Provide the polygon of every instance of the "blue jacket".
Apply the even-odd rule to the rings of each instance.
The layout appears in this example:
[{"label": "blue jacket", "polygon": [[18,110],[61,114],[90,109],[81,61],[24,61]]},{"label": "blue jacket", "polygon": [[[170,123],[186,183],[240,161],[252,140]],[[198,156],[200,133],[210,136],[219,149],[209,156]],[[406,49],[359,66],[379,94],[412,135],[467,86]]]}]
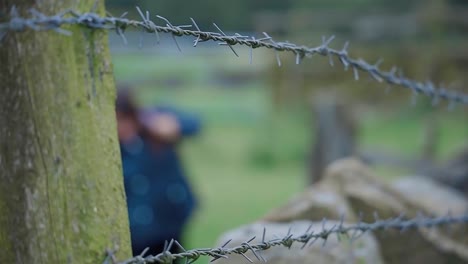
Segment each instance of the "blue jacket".
[{"label": "blue jacket", "polygon": [[[183,227],[194,209],[196,202],[194,195],[188,183],[180,160],[175,145],[160,144],[156,146],[142,135],[127,144],[120,144],[121,150],[125,188],[127,199],[132,245],[140,245],[145,246],[180,237]],[[196,118],[163,108],[153,109],[154,113],[169,111],[176,116],[180,124],[182,137],[196,134],[200,127],[199,122]]]}]

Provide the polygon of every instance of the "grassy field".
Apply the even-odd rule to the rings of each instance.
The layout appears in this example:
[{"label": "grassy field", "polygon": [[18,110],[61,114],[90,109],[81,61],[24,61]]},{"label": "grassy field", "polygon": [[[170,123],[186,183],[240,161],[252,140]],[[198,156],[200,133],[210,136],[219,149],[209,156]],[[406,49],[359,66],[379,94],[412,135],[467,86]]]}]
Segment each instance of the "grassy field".
[{"label": "grassy field", "polygon": [[[263,81],[257,78],[233,83],[221,80],[217,76],[225,73],[260,72],[263,65],[248,65],[248,59],[223,56],[170,56],[137,54],[114,54],[113,59],[117,81],[123,81],[133,84],[139,91],[140,99],[143,104],[169,104],[199,115],[204,123],[203,133],[198,137],[188,140],[182,147],[182,154],[191,180],[200,199],[200,207],[187,230],[185,246],[189,248],[213,246],[217,237],[224,231],[255,220],[286,201],[290,196],[304,189],[307,170],[307,154],[313,139],[310,113],[305,108],[297,107],[292,110],[279,112],[272,108],[270,92]],[[426,113],[405,104],[393,110],[381,111],[364,111],[359,118],[361,127],[359,138],[361,147],[377,147],[410,156],[420,153],[422,141],[421,135]],[[439,148],[439,157],[445,157],[468,142],[468,117],[460,110],[451,112],[443,111],[438,114],[441,126]],[[396,177],[399,171],[379,168],[378,172],[387,177]]]}]

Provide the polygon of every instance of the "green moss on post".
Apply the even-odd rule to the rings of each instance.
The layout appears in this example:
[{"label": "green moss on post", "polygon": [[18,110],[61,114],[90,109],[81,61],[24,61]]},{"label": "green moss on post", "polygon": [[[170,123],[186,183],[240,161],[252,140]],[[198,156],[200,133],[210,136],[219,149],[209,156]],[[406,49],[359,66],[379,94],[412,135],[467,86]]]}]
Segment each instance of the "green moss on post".
[{"label": "green moss on post", "polygon": [[[115,89],[106,32],[73,26],[66,29],[74,33],[71,37],[52,32],[36,32],[8,33],[0,48],[0,251],[0,263],[103,263],[106,249],[113,250],[117,248],[116,258],[123,259],[131,256],[127,213],[116,130],[114,109]],[[32,6],[48,15],[70,8],[86,11],[93,9],[96,0],[72,1],[2,0],[0,4],[1,12],[8,13],[13,4],[24,14]],[[97,12],[104,14],[103,0],[98,2]]]}]

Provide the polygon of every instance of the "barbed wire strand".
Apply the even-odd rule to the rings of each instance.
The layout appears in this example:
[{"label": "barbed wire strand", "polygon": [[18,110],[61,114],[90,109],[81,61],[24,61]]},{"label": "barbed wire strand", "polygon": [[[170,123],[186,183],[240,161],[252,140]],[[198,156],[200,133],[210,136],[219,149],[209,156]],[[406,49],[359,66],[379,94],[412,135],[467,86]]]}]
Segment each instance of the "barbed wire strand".
[{"label": "barbed wire strand", "polygon": [[[323,56],[328,56],[330,65],[334,66],[333,58],[338,59],[346,70],[351,68],[355,79],[360,80],[359,71],[366,73],[375,80],[381,83],[385,82],[390,85],[394,85],[404,87],[412,91],[413,97],[422,94],[432,99],[432,104],[437,105],[442,99],[448,101],[448,108],[453,109],[456,104],[468,105],[468,94],[454,91],[447,89],[442,85],[437,86],[431,81],[421,82],[405,77],[402,70],[394,66],[388,71],[381,70],[380,66],[383,61],[379,60],[373,64],[369,63],[362,59],[351,58],[348,53],[349,42],[345,42],[342,49],[334,49],[329,47],[335,37],[322,37],[322,43],[315,47],[309,47],[288,42],[276,42],[271,36],[264,32],[262,38],[256,38],[252,36],[245,36],[237,33],[228,36],[217,24],[213,23],[218,32],[202,31],[193,18],[190,18],[192,24],[175,26],[167,19],[158,15],[154,16],[166,24],[162,26],[158,25],[151,18],[149,11],[143,12],[139,7],[135,7],[142,20],[133,20],[125,18],[127,11],[119,17],[109,15],[104,17],[92,12],[88,13],[80,13],[73,10],[67,10],[52,16],[48,16],[33,9],[29,9],[30,18],[20,16],[16,7],[11,7],[9,21],[0,23],[0,40],[11,32],[22,32],[28,29],[38,31],[52,30],[65,35],[70,35],[71,31],[61,28],[66,25],[78,25],[93,29],[115,30],[124,43],[128,43],[124,34],[126,29],[130,27],[142,30],[142,32],[153,33],[156,37],[156,44],[160,41],[159,33],[167,33],[171,35],[180,52],[181,48],[177,41],[176,37],[187,36],[195,37],[193,46],[197,46],[201,42],[214,41],[221,45],[227,45],[236,56],[238,55],[233,46],[240,45],[251,47],[249,62],[252,62],[252,50],[258,48],[265,48],[274,50],[278,65],[282,66],[278,52],[289,52],[294,54],[296,63],[300,64],[304,58],[309,58],[316,54]],[[143,40],[140,36],[140,47]]]},{"label": "barbed wire strand", "polygon": [[[233,240],[229,240],[220,247],[210,248],[202,248],[187,250],[176,240],[166,241],[163,252],[154,256],[144,256],[148,248],[139,255],[118,263],[121,264],[141,264],[154,263],[169,264],[178,259],[185,259],[186,263],[192,263],[197,260],[202,256],[207,256],[212,257],[211,262],[221,258],[228,258],[229,255],[236,254],[243,256],[248,262],[254,262],[245,254],[250,252],[256,257],[258,261],[266,262],[266,260],[261,254],[261,252],[277,246],[283,246],[289,248],[295,243],[302,244],[302,249],[307,246],[310,246],[320,239],[323,240],[322,247],[324,247],[328,239],[331,235],[336,235],[340,241],[342,235],[348,237],[350,243],[352,243],[367,232],[392,229],[404,232],[410,229],[449,226],[456,224],[468,224],[468,213],[461,216],[452,216],[449,212],[446,216],[436,217],[423,216],[420,212],[417,217],[410,219],[405,219],[404,213],[397,217],[384,220],[379,219],[378,215],[374,212],[374,217],[375,221],[371,223],[365,223],[360,220],[355,224],[345,224],[344,216],[341,217],[339,223],[334,225],[330,228],[326,228],[327,219],[323,219],[322,224],[321,231],[317,232],[311,231],[312,225],[303,233],[298,235],[291,234],[291,227],[285,236],[268,240],[265,239],[267,230],[264,227],[261,242],[256,243],[252,243],[256,238],[255,236],[237,246],[229,248],[225,247]],[[171,253],[172,247],[178,247],[179,253]]]}]

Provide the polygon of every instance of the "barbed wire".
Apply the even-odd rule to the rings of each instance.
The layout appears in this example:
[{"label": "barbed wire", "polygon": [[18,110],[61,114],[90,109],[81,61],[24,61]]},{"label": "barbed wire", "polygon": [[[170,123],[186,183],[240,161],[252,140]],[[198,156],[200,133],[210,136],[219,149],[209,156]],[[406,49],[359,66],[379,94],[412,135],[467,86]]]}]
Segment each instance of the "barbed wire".
[{"label": "barbed wire", "polygon": [[93,12],[85,13],[80,13],[73,10],[67,10],[51,16],[46,15],[34,9],[29,9],[30,18],[21,17],[17,9],[12,6],[8,21],[0,23],[0,40],[11,32],[20,32],[28,30],[43,31],[52,30],[64,35],[71,35],[71,32],[61,27],[68,25],[78,25],[93,29],[115,30],[124,43],[128,43],[124,34],[126,29],[130,27],[140,29],[144,32],[153,33],[156,38],[156,44],[160,41],[159,33],[166,33],[171,34],[177,48],[182,50],[175,37],[188,36],[195,37],[193,46],[197,46],[200,42],[215,41],[222,45],[227,45],[236,56],[238,55],[233,46],[241,45],[250,47],[250,63],[253,56],[253,49],[260,48],[273,49],[276,53],[276,59],[279,66],[281,66],[281,61],[278,52],[289,52],[294,54],[296,62],[299,65],[304,58],[309,58],[316,54],[323,56],[328,56],[330,65],[334,67],[334,59],[338,59],[346,70],[352,68],[355,80],[359,80],[359,71],[366,73],[379,82],[385,82],[389,84],[404,87],[412,91],[414,99],[418,94],[422,94],[432,99],[433,106],[437,104],[442,100],[448,100],[450,110],[457,104],[468,105],[468,94],[449,90],[441,85],[436,86],[433,82],[429,81],[422,82],[405,77],[402,70],[394,66],[388,72],[379,68],[383,61],[379,60],[373,64],[369,63],[362,59],[351,58],[348,54],[349,42],[345,43],[342,49],[334,49],[329,47],[335,37],[322,37],[322,43],[315,47],[309,47],[288,42],[277,42],[264,31],[262,39],[236,33],[228,36],[218,25],[212,23],[218,32],[202,31],[194,19],[190,18],[192,24],[186,25],[174,25],[164,17],[158,15],[154,16],[166,25],[161,26],[151,19],[149,11],[143,12],[140,8],[136,8],[142,20],[133,20],[125,18],[127,12],[119,17],[109,16],[101,16]]},{"label": "barbed wire", "polygon": [[[163,252],[154,256],[144,256],[148,248],[139,255],[118,263],[121,264],[139,264],[156,263],[169,264],[179,259],[185,259],[186,263],[192,263],[197,260],[202,256],[208,256],[213,258],[211,262],[221,258],[228,258],[229,255],[240,255],[250,262],[254,262],[245,254],[250,252],[256,257],[258,261],[266,262],[266,260],[261,254],[261,252],[277,246],[283,246],[289,248],[295,243],[302,244],[302,249],[313,244],[320,239],[322,240],[322,246],[325,246],[328,238],[333,235],[337,235],[339,240],[341,235],[348,237],[351,243],[366,233],[372,231],[393,229],[402,232],[410,229],[438,227],[456,224],[468,224],[468,213],[461,216],[453,216],[449,214],[439,217],[430,217],[420,214],[416,217],[411,219],[406,219],[403,214],[397,217],[384,220],[380,220],[377,214],[374,214],[375,221],[371,223],[365,223],[360,220],[355,224],[345,224],[345,220],[343,216],[338,223],[329,228],[326,227],[327,221],[325,218],[321,224],[321,231],[317,232],[311,231],[312,225],[303,233],[298,235],[291,234],[291,228],[286,235],[280,238],[276,238],[269,240],[264,239],[267,231],[264,227],[261,242],[253,243],[257,236],[255,236],[237,246],[226,248],[231,241],[230,239],[220,247],[212,248],[203,248],[187,250],[176,240],[166,241]],[[179,253],[173,253],[169,250],[176,246]],[[110,254],[108,258],[113,257]]]}]

